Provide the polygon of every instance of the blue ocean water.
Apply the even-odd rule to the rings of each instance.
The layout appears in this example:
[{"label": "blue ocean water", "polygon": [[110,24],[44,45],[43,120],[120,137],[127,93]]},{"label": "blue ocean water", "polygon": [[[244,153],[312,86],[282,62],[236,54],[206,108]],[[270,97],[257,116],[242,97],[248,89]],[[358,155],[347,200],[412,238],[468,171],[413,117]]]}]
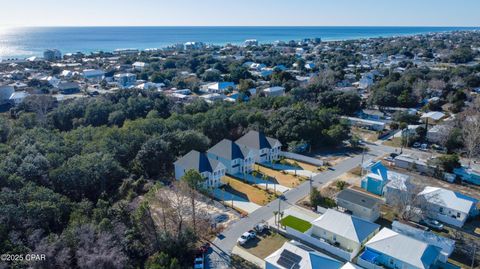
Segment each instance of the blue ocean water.
[{"label": "blue ocean water", "polygon": [[362,38],[383,37],[461,30],[476,30],[480,28],[460,27],[36,27],[30,28],[0,28],[0,57],[4,58],[11,57],[21,57],[40,56],[46,48],[55,48],[60,50],[64,53],[81,51],[85,53],[99,51],[112,51],[119,48],[134,48],[138,49],[159,48],[178,43],[182,43],[190,41],[197,41],[219,45],[228,43],[239,44],[248,39],[255,39],[264,43],[279,40],[285,41],[319,37],[326,41],[331,40],[342,40]]}]

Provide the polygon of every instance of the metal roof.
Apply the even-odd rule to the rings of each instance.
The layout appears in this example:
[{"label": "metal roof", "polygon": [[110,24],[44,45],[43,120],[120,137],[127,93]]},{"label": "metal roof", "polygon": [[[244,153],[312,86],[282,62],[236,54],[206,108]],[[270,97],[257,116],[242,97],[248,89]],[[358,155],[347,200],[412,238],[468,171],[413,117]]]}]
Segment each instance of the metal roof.
[{"label": "metal roof", "polygon": [[363,207],[371,209],[375,207],[376,205],[380,203],[380,200],[375,198],[371,196],[355,190],[351,189],[346,189],[342,191],[337,195],[337,199],[339,199],[350,202],[354,204],[359,205]]}]

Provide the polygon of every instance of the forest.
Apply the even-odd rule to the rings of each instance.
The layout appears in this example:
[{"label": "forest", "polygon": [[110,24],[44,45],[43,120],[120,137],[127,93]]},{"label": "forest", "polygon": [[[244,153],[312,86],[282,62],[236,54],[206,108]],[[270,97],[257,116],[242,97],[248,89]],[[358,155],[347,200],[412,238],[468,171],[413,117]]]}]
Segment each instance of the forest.
[{"label": "forest", "polygon": [[[316,92],[312,88],[299,90],[295,95],[273,98],[253,98],[251,102],[234,104],[222,103],[209,104],[200,99],[189,104],[177,103],[160,93],[137,90],[126,90],[91,98],[83,98],[57,103],[52,97],[45,95],[29,96],[19,107],[1,115],[0,125],[0,253],[45,253],[50,259],[30,265],[37,268],[189,268],[199,239],[190,224],[183,226],[180,232],[171,228],[160,228],[153,223],[148,206],[143,200],[155,189],[170,185],[173,180],[173,161],[193,149],[203,151],[224,138],[236,139],[251,129],[263,131],[270,136],[278,138],[286,146],[307,143],[316,148],[338,145],[350,138],[349,127],[338,117],[347,108],[342,105],[343,96]],[[350,96],[354,107],[346,110],[354,111],[361,105],[358,96]],[[15,268],[25,268],[29,266],[24,260],[14,263]],[[310,99],[312,94],[318,95],[317,99]]]}]

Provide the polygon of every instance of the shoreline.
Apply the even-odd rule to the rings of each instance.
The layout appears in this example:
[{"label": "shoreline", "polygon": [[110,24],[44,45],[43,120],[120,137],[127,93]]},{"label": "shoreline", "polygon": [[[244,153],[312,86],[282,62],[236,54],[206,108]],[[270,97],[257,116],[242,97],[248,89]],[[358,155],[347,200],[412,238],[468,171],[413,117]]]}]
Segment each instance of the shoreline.
[{"label": "shoreline", "polygon": [[[247,35],[243,32],[231,33],[217,33],[220,35],[224,34],[232,35],[231,40],[215,41],[206,41],[201,35],[212,35],[210,39],[215,39],[215,33],[210,33],[204,32],[199,34],[192,33],[190,38],[184,33],[173,34],[177,41],[163,41],[160,35],[157,40],[148,40],[143,43],[156,43],[159,45],[129,46],[131,44],[125,44],[125,46],[112,47],[112,45],[104,44],[105,48],[86,48],[75,50],[66,49],[61,47],[66,45],[54,45],[47,47],[30,48],[24,45],[10,50],[18,50],[16,54],[3,55],[0,49],[0,60],[7,60],[12,59],[21,60],[25,60],[31,57],[41,57],[43,50],[50,49],[58,49],[64,54],[80,52],[84,54],[90,54],[102,51],[108,53],[112,53],[116,50],[128,48],[134,49],[140,51],[155,50],[160,50],[188,42],[201,42],[207,45],[214,46],[224,46],[228,44],[239,46],[243,45],[245,39],[256,39],[260,45],[267,45],[272,44],[277,41],[288,42],[292,40],[297,41],[308,39],[321,38],[322,42],[336,42],[385,38],[408,37],[436,34],[446,34],[456,32],[475,32],[480,31],[480,27],[418,26],[300,26],[184,26],[78,26],[74,27],[66,26],[56,26],[54,27],[13,27],[12,29],[26,30],[39,29],[50,31],[57,29],[67,30],[72,29],[79,31],[102,29],[107,34],[115,34],[107,29],[124,30],[129,30],[133,29],[138,30],[144,29],[150,30],[175,30],[179,29],[184,30],[198,29],[211,30],[223,30],[234,29],[238,31],[243,29],[259,31],[256,35],[252,34],[245,38],[235,37],[235,35]],[[289,31],[298,29],[324,31],[336,30],[337,32],[323,33],[325,36],[312,36],[314,33],[307,33],[302,37],[296,36],[293,38],[296,33],[286,33]],[[390,32],[380,33],[368,33],[368,30],[375,30],[375,29],[388,30],[388,29],[397,30],[397,33]],[[284,30],[275,34],[263,33],[259,32],[268,29],[277,30]],[[362,33],[354,33],[342,32],[342,30],[360,30],[363,29],[367,30]],[[127,43],[132,41],[127,39],[118,41],[112,39],[111,43]],[[100,39],[100,36],[98,40],[92,39],[85,41],[95,43],[108,42]],[[7,40],[4,45],[4,50],[9,50],[8,44]],[[137,33],[139,32],[130,32],[132,40]],[[145,33],[139,37],[145,37],[149,35]],[[410,30],[417,30],[420,32],[410,32]],[[46,37],[44,42],[50,43]],[[429,30],[423,32],[422,29]],[[173,33],[164,33],[166,35]],[[398,31],[402,30],[407,32]]]}]

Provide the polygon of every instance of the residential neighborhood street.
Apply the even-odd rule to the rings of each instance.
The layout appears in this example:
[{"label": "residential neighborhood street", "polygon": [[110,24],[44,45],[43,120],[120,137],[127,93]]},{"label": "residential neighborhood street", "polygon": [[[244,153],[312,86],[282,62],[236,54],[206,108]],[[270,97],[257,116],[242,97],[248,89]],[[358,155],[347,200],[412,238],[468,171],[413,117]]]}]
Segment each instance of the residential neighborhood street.
[{"label": "residential neighborhood street", "polygon": [[[276,199],[265,206],[258,209],[242,219],[233,224],[212,242],[212,253],[208,255],[207,262],[207,268],[233,268],[229,263],[229,259],[231,251],[236,244],[237,238],[247,230],[263,220],[267,220],[273,216],[275,211],[279,211],[279,203],[280,205],[280,212],[292,206],[298,201],[309,194],[310,190],[310,183],[308,181],[295,188],[285,193],[283,200]],[[317,174],[312,180],[312,186],[317,187],[330,181],[347,172],[360,164],[362,159],[362,154],[358,154],[341,162],[324,172]],[[382,145],[372,144],[368,144],[369,151],[365,152],[364,161],[377,158],[389,153],[394,152],[394,148]]]}]

